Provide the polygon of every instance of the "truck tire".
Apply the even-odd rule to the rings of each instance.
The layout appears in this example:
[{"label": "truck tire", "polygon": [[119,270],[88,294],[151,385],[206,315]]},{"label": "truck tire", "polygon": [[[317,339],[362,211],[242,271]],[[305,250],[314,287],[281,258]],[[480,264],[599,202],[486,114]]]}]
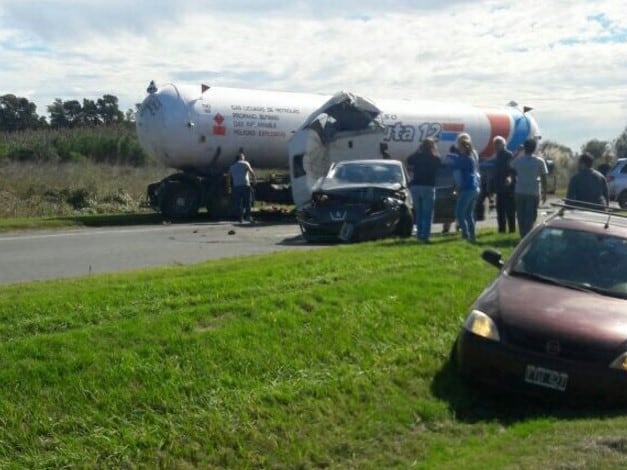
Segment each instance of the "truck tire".
[{"label": "truck tire", "polygon": [[193,217],[197,214],[200,203],[200,191],[197,185],[192,182],[183,180],[175,180],[173,181],[168,181],[160,204],[161,212],[165,217],[176,219]]},{"label": "truck tire", "polygon": [[621,192],[617,199],[619,206],[623,209],[627,209],[627,190],[623,190],[625,191]]}]

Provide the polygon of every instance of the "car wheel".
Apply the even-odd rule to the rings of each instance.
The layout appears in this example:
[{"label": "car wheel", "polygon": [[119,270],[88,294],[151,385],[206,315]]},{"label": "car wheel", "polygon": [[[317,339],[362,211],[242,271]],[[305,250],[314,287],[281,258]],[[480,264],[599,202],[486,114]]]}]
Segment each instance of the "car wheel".
[{"label": "car wheel", "polygon": [[303,238],[307,243],[311,243],[314,241],[312,237],[307,230],[302,224],[299,224],[300,230],[301,230],[301,234]]},{"label": "car wheel", "polygon": [[397,235],[403,238],[407,238],[411,236],[413,227],[413,220],[408,210],[404,208],[399,220],[397,228]]},{"label": "car wheel", "polygon": [[618,196],[617,200],[619,205],[622,209],[627,209],[627,190],[625,190]]}]

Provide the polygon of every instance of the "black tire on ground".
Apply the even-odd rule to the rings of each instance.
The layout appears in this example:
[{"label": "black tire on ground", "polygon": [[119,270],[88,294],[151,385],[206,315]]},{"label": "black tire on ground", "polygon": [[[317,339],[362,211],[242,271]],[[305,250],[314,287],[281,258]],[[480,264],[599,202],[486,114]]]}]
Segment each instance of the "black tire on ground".
[{"label": "black tire on ground", "polygon": [[397,235],[403,238],[407,238],[411,236],[413,228],[413,220],[407,209],[403,209],[397,228]]},{"label": "black tire on ground", "polygon": [[195,216],[197,214],[200,202],[200,192],[198,187],[194,183],[187,181],[168,181],[165,189],[163,197],[161,201],[161,211],[164,216],[170,218],[186,218]]},{"label": "black tire on ground", "polygon": [[305,227],[301,224],[299,224],[300,231],[303,238],[307,243],[312,243],[313,241],[312,237],[310,236]]},{"label": "black tire on ground", "polygon": [[617,200],[619,205],[622,209],[627,209],[627,190],[625,190],[618,196]]}]

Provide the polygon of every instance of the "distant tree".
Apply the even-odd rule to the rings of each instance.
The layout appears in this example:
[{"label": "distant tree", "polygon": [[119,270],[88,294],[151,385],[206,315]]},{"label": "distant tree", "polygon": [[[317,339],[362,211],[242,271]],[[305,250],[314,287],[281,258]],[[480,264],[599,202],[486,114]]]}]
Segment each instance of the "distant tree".
[{"label": "distant tree", "polygon": [[67,128],[76,127],[80,125],[82,121],[82,106],[77,100],[63,101],[57,97],[53,104],[49,105],[47,108],[50,115],[50,125],[55,128]]},{"label": "distant tree", "polygon": [[98,113],[100,118],[104,124],[110,124],[116,122],[120,122],[124,121],[124,114],[119,110],[118,103],[118,98],[113,95],[106,94],[102,96],[104,97],[98,99],[97,102]]},{"label": "distant tree", "polygon": [[12,94],[0,95],[0,130],[5,131],[16,131],[30,129],[36,129],[45,126],[45,119],[43,120],[36,114],[36,105],[25,98],[16,96]]},{"label": "distant tree", "polygon": [[66,115],[64,107],[63,102],[60,98],[56,98],[52,104],[47,106],[47,109],[50,116],[50,125],[54,128],[60,128],[69,127],[69,123]]},{"label": "distant tree", "polygon": [[59,98],[55,99],[54,103],[48,106],[48,111],[50,115],[50,126],[57,128],[72,128],[84,126],[95,126],[103,124],[110,124],[118,122],[123,122],[125,117],[118,107],[118,98],[112,95],[104,95],[95,102],[84,97],[82,104],[76,100],[63,101]]},{"label": "distant tree", "polygon": [[570,178],[576,170],[576,164],[573,152],[569,147],[549,140],[541,143],[539,150],[544,157],[553,161],[555,166],[555,174],[557,187],[565,188]]},{"label": "distant tree", "polygon": [[82,106],[80,123],[82,125],[95,126],[103,123],[99,115],[97,104],[92,100],[84,98]]},{"label": "distant tree", "polygon": [[63,102],[63,108],[70,128],[79,127],[82,123],[82,108],[81,103],[77,100],[71,100]]},{"label": "distant tree", "polygon": [[592,155],[596,159],[601,159],[611,148],[610,142],[596,139],[592,139],[585,144],[581,149],[582,153],[586,152]]},{"label": "distant tree", "polygon": [[614,150],[616,154],[617,158],[627,158],[627,126],[622,133],[614,142]]},{"label": "distant tree", "polygon": [[132,108],[128,108],[125,113],[125,121],[129,123],[134,123],[136,119],[136,111]]},{"label": "distant tree", "polygon": [[539,149],[540,153],[546,156],[552,155],[553,157],[558,156],[561,158],[572,158],[573,152],[570,148],[566,146],[550,140],[541,142]]}]

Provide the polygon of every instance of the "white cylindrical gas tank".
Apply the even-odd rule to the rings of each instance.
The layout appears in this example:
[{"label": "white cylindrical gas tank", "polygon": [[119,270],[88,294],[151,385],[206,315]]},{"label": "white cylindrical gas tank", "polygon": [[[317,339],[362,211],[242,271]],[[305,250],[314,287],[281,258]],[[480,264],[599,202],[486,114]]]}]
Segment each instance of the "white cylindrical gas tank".
[{"label": "white cylindrical gas tank", "polygon": [[179,155],[189,147],[191,140],[191,132],[188,109],[186,102],[186,98],[175,85],[166,85],[157,90],[152,82],[148,89],[149,93],[142,103],[136,118],[136,127],[139,140],[144,149],[154,157],[169,166],[175,166],[179,164]]}]

